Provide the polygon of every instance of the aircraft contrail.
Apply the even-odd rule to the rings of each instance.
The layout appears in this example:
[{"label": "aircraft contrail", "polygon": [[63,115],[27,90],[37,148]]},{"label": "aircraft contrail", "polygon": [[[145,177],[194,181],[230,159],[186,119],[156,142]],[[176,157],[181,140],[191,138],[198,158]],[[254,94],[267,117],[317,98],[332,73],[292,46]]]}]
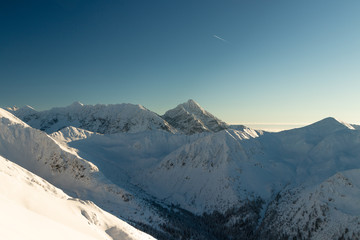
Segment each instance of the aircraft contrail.
[{"label": "aircraft contrail", "polygon": [[216,35],[213,35],[213,37],[218,39],[224,42],[228,43],[228,41]]}]

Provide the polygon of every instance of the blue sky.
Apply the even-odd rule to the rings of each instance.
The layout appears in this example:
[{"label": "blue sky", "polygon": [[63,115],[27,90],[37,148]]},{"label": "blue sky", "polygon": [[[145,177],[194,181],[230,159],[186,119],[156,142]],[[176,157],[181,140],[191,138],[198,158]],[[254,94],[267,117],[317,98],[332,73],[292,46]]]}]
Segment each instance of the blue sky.
[{"label": "blue sky", "polygon": [[57,106],[66,106],[77,100],[86,104],[128,102],[142,105],[160,114],[191,98],[215,115],[229,123],[309,123],[331,116],[353,123],[360,123],[360,27],[360,1],[351,0],[257,1],[214,0],[204,1],[176,0],[158,1],[126,1],[58,0],[30,1],[4,0],[0,9],[0,77],[1,81],[0,96],[0,106],[29,105],[41,110]]}]

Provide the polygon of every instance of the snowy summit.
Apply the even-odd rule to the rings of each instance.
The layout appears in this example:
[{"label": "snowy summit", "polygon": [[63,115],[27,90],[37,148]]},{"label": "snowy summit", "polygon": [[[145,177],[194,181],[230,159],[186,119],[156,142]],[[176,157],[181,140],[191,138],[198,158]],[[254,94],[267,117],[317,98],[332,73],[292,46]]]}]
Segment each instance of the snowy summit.
[{"label": "snowy summit", "polygon": [[202,108],[198,103],[191,99],[186,102],[177,106],[177,107],[166,112],[163,117],[168,123],[186,134],[189,134],[205,132],[217,132],[225,129],[229,126],[224,122],[223,122]]}]

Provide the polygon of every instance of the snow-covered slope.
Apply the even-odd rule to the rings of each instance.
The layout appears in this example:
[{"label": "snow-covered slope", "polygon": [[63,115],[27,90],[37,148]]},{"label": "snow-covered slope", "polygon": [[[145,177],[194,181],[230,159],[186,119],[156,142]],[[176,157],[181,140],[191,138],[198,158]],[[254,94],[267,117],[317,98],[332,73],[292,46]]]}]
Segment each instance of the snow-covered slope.
[{"label": "snow-covered slope", "polygon": [[266,132],[262,130],[253,129],[248,127],[244,125],[229,125],[228,129],[231,129],[239,131],[249,135],[249,136],[256,137],[260,135],[262,135]]},{"label": "snow-covered slope", "polygon": [[230,208],[239,201],[252,195],[260,197],[265,200],[270,200],[273,193],[280,191],[284,186],[290,183],[300,184],[306,182],[310,184],[320,182],[339,171],[360,167],[360,132],[350,129],[345,125],[332,118],[328,118],[307,127],[279,133],[266,133],[258,137],[247,136],[235,130],[227,130],[205,136],[183,146],[165,156],[157,166],[149,170],[147,174],[141,176],[142,180],[137,180],[143,183],[150,193],[162,199],[167,200],[193,212],[212,211]]},{"label": "snow-covered slope", "polygon": [[191,134],[205,132],[217,132],[225,129],[229,126],[224,122],[223,122],[205,110],[197,103],[191,99],[184,103],[179,105],[175,108],[168,111],[162,116],[167,122],[175,128],[182,132],[186,134]]},{"label": "snow-covered slope", "polygon": [[77,127],[69,126],[71,127],[66,127],[58,131],[51,134],[50,135],[51,137],[59,142],[67,143],[68,142],[80,140],[85,139],[91,136],[96,133],[79,128],[75,128]]},{"label": "snow-covered slope", "polygon": [[55,187],[43,179],[0,156],[0,210],[1,214],[0,223],[1,228],[0,235],[0,239],[14,240],[23,239],[31,239],[35,240],[48,239],[64,239],[91,240],[96,239],[107,240],[154,239],[146,234],[137,230],[121,220],[97,207],[94,203],[70,197],[61,190]]},{"label": "snow-covered slope", "polygon": [[263,157],[258,155],[255,157],[270,160],[276,159],[277,164],[280,162],[289,166],[295,177],[292,181],[300,183],[311,180],[318,183],[333,175],[337,172],[360,167],[360,162],[357,160],[360,156],[360,132],[351,128],[346,124],[340,122],[333,118],[327,118],[305,127],[281,132],[279,133],[265,134],[260,140],[266,154]]},{"label": "snow-covered slope", "polygon": [[275,239],[282,237],[288,239],[325,239],[360,239],[360,168],[337,173],[324,181],[314,186],[303,187],[303,186],[287,189],[279,194],[269,207],[261,227],[261,233],[260,238]]},{"label": "snow-covered slope", "polygon": [[[130,181],[134,181],[134,179],[137,175],[141,175],[150,168],[156,166],[165,156],[186,144],[206,135],[206,133],[193,135],[173,134],[163,131],[146,131],[148,132],[130,133],[124,133],[107,135],[95,134],[85,138],[67,142],[64,138],[54,138],[61,143],[77,150],[77,154],[95,164],[105,176],[113,182],[121,185]],[[51,136],[62,136],[62,130],[51,134]],[[138,184],[138,182],[133,183]]]},{"label": "snow-covered slope", "polygon": [[7,109],[15,115],[33,127],[50,133],[57,131],[63,128],[71,126],[81,128],[89,131],[106,134],[122,132],[137,132],[158,129],[172,132],[175,131],[168,123],[155,113],[147,109],[140,105],[127,104],[105,105],[98,104],[96,105],[84,105],[78,102],[76,102],[69,106],[61,108],[55,108],[46,111],[38,112],[28,106],[20,109]]},{"label": "snow-covered slope", "polygon": [[[110,211],[115,215],[129,221],[147,223],[149,216],[153,219],[157,219],[157,215],[143,199],[139,198],[134,198],[133,194],[113,183],[103,175],[96,165],[78,156],[76,151],[70,151],[68,147],[64,147],[44,132],[30,127],[7,111],[0,109],[0,155],[27,169],[65,191],[69,195],[83,199],[90,199],[105,210]],[[63,140],[67,139],[61,135]]]},{"label": "snow-covered slope", "polygon": [[80,185],[86,185],[92,180],[92,175],[97,174],[98,170],[96,166],[64,150],[46,134],[41,131],[32,128],[8,112],[0,108],[0,154],[10,160],[43,177],[52,182],[57,181],[64,186],[74,183],[69,183],[68,179],[75,180]]},{"label": "snow-covered slope", "polygon": [[[190,135],[174,134],[162,131],[156,131],[137,133],[126,133],[107,135],[95,135],[79,140],[68,142],[68,146],[77,149],[79,155],[96,164],[104,175],[113,182],[121,186],[129,182],[149,195],[153,196],[152,201],[156,200],[157,204],[165,204],[163,208],[159,209],[162,213],[166,207],[175,205],[190,210],[192,214],[202,214],[206,211],[211,214],[214,210],[225,211],[237,204],[241,209],[248,204],[247,192],[241,191],[249,188],[245,183],[240,186],[239,165],[251,165],[255,163],[238,163],[236,158],[244,154],[241,150],[237,150],[239,143],[242,139],[249,139],[259,135],[252,135],[240,131],[230,130],[228,131],[221,131],[215,134],[209,133],[194,134]],[[176,231],[188,229],[187,224],[197,226],[199,219],[194,218],[195,223],[189,222],[188,218],[182,219],[190,213],[182,214],[167,210],[166,217],[166,229],[174,239],[178,239],[180,235],[172,235]],[[194,156],[198,155],[197,163],[184,165],[176,162],[180,156],[185,157],[187,151]],[[196,233],[193,239],[202,239],[213,239],[204,234],[209,226],[203,226],[194,230]],[[164,166],[155,173],[155,170],[170,158],[178,166],[168,169]],[[236,153],[230,153],[229,161],[227,157],[227,144]],[[244,174],[250,177],[249,181],[255,177],[250,172]],[[187,170],[192,178],[185,179]],[[256,196],[250,197],[251,201],[257,201]],[[196,145],[192,151],[187,148],[192,145]],[[217,158],[221,158],[222,163],[217,163]],[[243,210],[244,214],[253,214]],[[160,239],[170,239],[167,236]],[[255,183],[253,187],[260,186]],[[179,222],[181,218],[185,223]],[[254,165],[254,169],[259,168]],[[152,226],[156,226],[155,221]],[[204,186],[204,190],[200,189]]]},{"label": "snow-covered slope", "polygon": [[[187,184],[191,185],[193,191],[181,190],[188,195],[193,194],[199,199],[213,203],[208,206],[202,203],[192,206],[191,209],[201,214],[208,207],[210,211],[220,208],[226,209],[230,204],[222,204],[232,194],[239,195],[236,191],[229,189],[232,193],[224,194],[223,186],[220,181],[228,182],[229,177],[239,179],[238,170],[240,164],[250,164],[246,161],[239,163],[239,159],[245,160],[247,155],[242,148],[241,141],[260,136],[255,132],[251,132],[232,130],[225,130],[215,134],[207,133],[189,135],[175,134],[159,131],[106,135],[95,135],[79,140],[68,142],[68,146],[78,149],[78,154],[96,164],[102,173],[113,182],[120,185],[129,181],[139,186],[149,185],[144,189],[157,198],[163,199],[173,191],[180,192],[170,183],[175,182],[180,187],[186,188]],[[181,184],[184,178],[190,176],[182,176],[183,171],[192,173],[196,177]],[[208,186],[210,195],[200,195],[204,192],[198,191],[202,184]],[[176,197],[167,203],[171,204],[180,200]],[[202,171],[206,169],[202,179],[197,171]],[[215,198],[214,193],[224,197]],[[232,202],[236,202],[239,198],[235,198]],[[216,192],[212,187],[219,188]],[[213,185],[211,181],[219,182]],[[158,180],[152,179],[154,175]],[[222,179],[216,179],[215,175]],[[153,174],[147,175],[149,171]]]},{"label": "snow-covered slope", "polygon": [[15,112],[20,116],[24,116],[31,115],[37,113],[37,111],[35,109],[28,105],[25,106],[21,108],[15,107],[10,107],[6,108],[6,110],[12,113],[16,113]]},{"label": "snow-covered slope", "polygon": [[[275,133],[256,131],[242,126],[239,130],[229,129],[213,133],[209,132],[189,135],[175,134],[159,131],[106,135],[92,135],[84,139],[68,142],[68,146],[78,149],[79,155],[95,163],[108,178],[118,184],[129,181],[149,194],[159,201],[169,204],[173,204],[198,215],[207,214],[207,219],[217,212],[229,217],[226,227],[235,229],[239,220],[251,215],[252,223],[242,224],[249,230],[259,225],[267,207],[277,194],[287,186],[295,187],[300,186],[311,186],[320,184],[328,178],[340,171],[360,168],[360,132],[346,124],[331,118],[327,118],[306,127]],[[261,223],[266,224],[267,218]]]},{"label": "snow-covered slope", "polygon": [[224,212],[246,199],[254,199],[259,196],[266,198],[270,198],[272,190],[281,188],[283,180],[278,178],[274,173],[284,170],[283,168],[277,168],[269,164],[265,165],[255,159],[252,158],[253,151],[258,151],[262,152],[261,145],[256,141],[250,141],[259,135],[250,135],[240,131],[234,130],[225,130],[214,134],[209,134],[201,137],[194,141],[187,143],[164,157],[158,165],[148,170],[146,174],[139,176],[138,182],[143,184],[145,189],[153,195],[170,202],[176,204],[192,212],[199,214],[206,212],[210,213],[214,211]]},{"label": "snow-covered slope", "polygon": [[[193,101],[189,101],[166,113],[161,120],[167,127],[167,120],[172,126],[166,131],[160,127],[146,127],[149,121],[141,121],[143,114],[137,115],[130,111],[129,122],[137,122],[128,132],[114,131],[115,126],[91,124],[92,130],[84,130],[81,122],[65,122],[72,117],[62,114],[49,128],[49,132],[59,128],[58,122],[76,123],[50,135],[32,128],[9,113],[0,111],[0,154],[34,171],[74,196],[86,197],[102,207],[127,220],[142,224],[143,229],[167,232],[161,239],[182,238],[184,233],[190,239],[275,239],[287,236],[320,239],[344,237],[357,238],[359,211],[356,207],[359,199],[357,186],[351,194],[341,193],[350,191],[347,187],[341,188],[341,176],[345,176],[355,187],[358,180],[355,176],[360,168],[360,133],[356,125],[344,123],[332,118],[327,118],[305,127],[276,133],[257,131],[241,125],[229,126],[213,116]],[[87,107],[76,104],[70,107],[38,113],[29,108],[12,112],[30,112],[27,116],[38,114],[44,119],[43,123],[33,117],[27,122],[38,121],[40,127],[48,123],[52,116],[49,112],[63,112],[68,108],[77,108],[85,120],[92,118],[86,116],[103,116],[109,106],[99,105]],[[324,208],[323,203],[332,194],[339,194],[332,210],[326,211],[319,221],[312,218]],[[298,212],[304,212],[304,219],[298,218]],[[340,224],[335,218],[342,219],[346,224]],[[110,134],[99,134],[108,128]],[[119,105],[111,105],[115,113]],[[300,232],[290,224],[298,224]],[[21,162],[27,155],[30,162]],[[177,130],[182,134],[172,134]],[[74,165],[80,165],[79,170]]]}]

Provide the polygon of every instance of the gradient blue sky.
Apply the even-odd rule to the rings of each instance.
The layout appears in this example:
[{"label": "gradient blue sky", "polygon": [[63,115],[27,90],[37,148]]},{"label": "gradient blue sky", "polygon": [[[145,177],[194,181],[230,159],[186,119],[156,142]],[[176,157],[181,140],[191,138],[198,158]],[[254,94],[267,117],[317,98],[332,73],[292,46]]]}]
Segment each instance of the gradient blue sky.
[{"label": "gradient blue sky", "polygon": [[77,100],[86,104],[127,102],[140,104],[160,114],[191,98],[218,117],[229,123],[309,123],[331,116],[353,123],[360,123],[360,1],[354,0],[254,1],[216,0],[196,1],[192,0],[140,1],[136,0],[126,1],[58,0],[30,1],[2,0],[0,10],[0,77],[1,81],[0,96],[0,107],[30,105],[39,110],[68,105]]}]

